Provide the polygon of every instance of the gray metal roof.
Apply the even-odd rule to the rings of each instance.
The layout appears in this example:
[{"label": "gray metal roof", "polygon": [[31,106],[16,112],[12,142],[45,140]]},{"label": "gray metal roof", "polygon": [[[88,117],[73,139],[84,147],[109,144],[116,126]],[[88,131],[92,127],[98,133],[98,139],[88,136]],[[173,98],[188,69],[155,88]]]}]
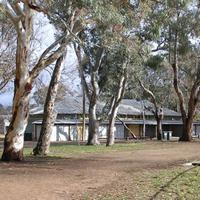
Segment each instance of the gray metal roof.
[{"label": "gray metal roof", "polygon": [[[82,98],[78,97],[76,98],[71,96],[67,96],[65,99],[56,103],[55,104],[55,109],[57,113],[62,114],[81,114],[83,112],[82,105]],[[42,114],[43,112],[43,107],[42,105],[38,105],[40,106],[34,108],[30,110],[30,114],[33,115],[38,114]],[[88,103],[86,103],[86,113],[88,109]]]},{"label": "gray metal roof", "polygon": [[[62,101],[58,102],[55,104],[55,108],[58,114],[82,114],[83,111],[82,106],[82,98],[80,97],[76,97],[68,96]],[[142,101],[138,101],[134,99],[123,99],[121,103],[120,104],[118,112],[119,115],[141,115],[143,111],[143,107],[145,106],[149,107],[147,106],[153,107],[153,104],[150,102],[146,100]],[[180,113],[174,111],[166,108],[163,109],[164,113],[164,116],[180,116]],[[30,110],[30,114],[33,115],[38,114],[42,114],[43,112],[43,106],[39,106]],[[97,106],[98,111],[100,112],[105,104],[101,102],[102,103],[99,102]],[[145,115],[149,115],[151,116],[154,114],[153,113],[147,110],[145,110]],[[88,101],[86,101],[86,113],[88,113],[89,105]]]},{"label": "gray metal roof", "polygon": [[[134,108],[139,110],[141,115],[141,112],[143,112],[143,108],[146,107],[150,107],[154,108],[154,107],[153,103],[149,102],[151,101],[145,100],[138,101],[134,99],[123,99],[120,105],[125,105],[134,107]],[[180,113],[177,112],[169,109],[167,108],[163,108],[164,116],[181,116]],[[153,115],[153,113],[145,109],[145,115]]]}]

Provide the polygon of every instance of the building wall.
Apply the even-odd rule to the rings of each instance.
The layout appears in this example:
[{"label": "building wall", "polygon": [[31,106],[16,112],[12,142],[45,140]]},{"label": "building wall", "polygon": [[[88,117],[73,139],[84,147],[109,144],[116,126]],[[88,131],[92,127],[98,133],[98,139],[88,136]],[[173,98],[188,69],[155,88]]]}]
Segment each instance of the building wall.
[{"label": "building wall", "polygon": [[198,136],[199,138],[200,134],[200,124],[194,124],[193,127],[193,131],[192,135],[194,136]]},{"label": "building wall", "polygon": [[10,123],[8,119],[5,117],[0,116],[0,134],[6,134],[8,127]]},{"label": "building wall", "polygon": [[163,125],[163,131],[172,131],[172,136],[175,137],[180,137],[182,135],[183,127],[182,125]]},{"label": "building wall", "polygon": [[154,125],[146,125],[145,136],[151,138],[157,137],[156,136],[156,126]]},{"label": "building wall", "polygon": [[[141,130],[140,125],[130,124],[127,125],[127,126],[136,137],[141,137],[142,135],[141,134]],[[128,137],[131,138],[132,136],[130,132],[128,130]]]},{"label": "building wall", "polygon": [[123,129],[125,129],[123,125],[116,125],[115,128],[115,138],[118,139],[124,139],[125,137],[125,130]]},{"label": "building wall", "polygon": [[[82,126],[80,125],[54,125],[52,134],[50,139],[52,142],[55,141],[75,141],[79,140],[82,141],[86,141],[88,138],[88,126],[86,126],[85,134],[83,136],[82,131]],[[124,139],[124,127],[121,125],[116,125],[115,130],[115,138],[118,139]],[[100,125],[99,128],[99,138],[102,139],[106,139],[107,135],[107,125]],[[38,140],[41,128],[41,124],[36,124],[34,125],[35,127],[33,133],[33,140]]]},{"label": "building wall", "polygon": [[0,117],[0,134],[5,134],[5,130],[4,119]]},{"label": "building wall", "polygon": [[66,126],[57,125],[53,127],[53,132],[51,136],[51,141],[65,141],[69,140],[69,128]]},{"label": "building wall", "polygon": [[30,140],[34,140],[34,137],[36,136],[33,135],[34,131],[34,127],[33,122],[39,120],[43,119],[42,118],[42,115],[34,115],[33,117],[31,114],[28,120],[28,122],[25,132],[25,138],[26,142],[28,139],[28,141]]}]

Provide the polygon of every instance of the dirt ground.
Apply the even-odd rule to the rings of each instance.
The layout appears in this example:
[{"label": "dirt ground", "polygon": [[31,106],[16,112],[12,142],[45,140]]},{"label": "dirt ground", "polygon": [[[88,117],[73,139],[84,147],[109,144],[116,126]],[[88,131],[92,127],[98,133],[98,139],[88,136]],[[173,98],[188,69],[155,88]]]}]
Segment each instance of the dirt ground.
[{"label": "dirt ground", "polygon": [[[0,200],[57,200],[100,199],[101,195],[106,192],[115,193],[119,192],[124,186],[128,185],[130,174],[135,177],[142,175],[144,171],[148,171],[167,168],[180,165],[186,162],[196,160],[200,160],[200,142],[187,143],[165,142],[145,142],[145,149],[126,152],[119,152],[91,154],[91,153],[74,156],[70,156],[66,158],[50,158],[46,159],[40,158],[35,159],[31,158],[27,158],[26,161],[18,163],[6,163],[0,162]],[[137,177],[134,182],[137,186]]]}]

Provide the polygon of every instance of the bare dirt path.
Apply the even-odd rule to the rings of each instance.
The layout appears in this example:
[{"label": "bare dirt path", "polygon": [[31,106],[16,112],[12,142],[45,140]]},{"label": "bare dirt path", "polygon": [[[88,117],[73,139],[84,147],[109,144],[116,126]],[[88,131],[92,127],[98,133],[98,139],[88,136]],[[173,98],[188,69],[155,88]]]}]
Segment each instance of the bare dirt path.
[{"label": "bare dirt path", "polygon": [[188,143],[180,143],[172,142],[168,143],[156,142],[146,142],[144,149],[125,152],[119,152],[91,154],[81,154],[77,156],[65,158],[66,159],[58,158],[59,159],[51,158],[46,159],[40,158],[34,159],[28,157],[26,161],[19,163],[4,163],[0,162],[0,200],[47,200],[95,199],[97,194],[101,196],[102,190],[110,190],[114,192],[120,189],[121,185],[126,185],[129,177],[129,173],[135,173],[135,178],[144,171],[149,170],[162,169],[173,166],[177,166],[185,162],[196,160],[200,159],[200,142]]}]

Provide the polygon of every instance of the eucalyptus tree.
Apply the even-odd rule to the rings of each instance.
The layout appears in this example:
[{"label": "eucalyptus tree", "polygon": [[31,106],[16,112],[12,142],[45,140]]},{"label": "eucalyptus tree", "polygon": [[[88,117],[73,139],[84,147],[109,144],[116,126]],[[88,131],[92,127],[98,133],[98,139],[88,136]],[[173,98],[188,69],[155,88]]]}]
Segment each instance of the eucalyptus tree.
[{"label": "eucalyptus tree", "polygon": [[137,95],[137,98],[142,99],[149,99],[153,104],[153,106],[148,105],[148,106],[143,105],[144,113],[146,109],[147,110],[151,112],[154,116],[157,123],[156,132],[157,139],[160,140],[162,139],[162,120],[164,116],[163,107],[172,107],[174,103],[172,100],[173,97],[171,93],[173,88],[171,78],[169,73],[170,71],[164,60],[165,59],[161,56],[157,55],[154,56],[150,55],[146,57],[146,61],[142,60],[142,65],[143,63],[142,69],[136,76],[136,83],[139,83],[140,85],[139,89],[144,91],[143,92],[139,91]]},{"label": "eucalyptus tree", "polygon": [[181,141],[190,141],[191,137],[193,120],[195,116],[197,107],[199,103],[200,87],[199,47],[196,42],[199,38],[199,14],[198,1],[186,0],[175,1],[169,0],[167,1],[161,1],[154,5],[153,12],[148,17],[144,23],[143,30],[144,30],[140,37],[144,40],[147,40],[154,44],[152,50],[155,53],[164,57],[167,64],[171,67],[173,74],[173,84],[178,100],[183,123],[183,132],[180,138]]},{"label": "eucalyptus tree", "polygon": [[108,118],[107,139],[107,141],[106,146],[110,146],[114,144],[114,138],[115,140],[114,132],[115,122],[117,115],[119,105],[123,97],[125,92],[128,75],[128,68],[130,60],[127,48],[125,43],[123,44],[114,45],[112,49],[107,54],[106,61],[105,63],[106,67],[104,67],[101,73],[101,81],[100,86],[103,82],[104,87],[102,87],[102,91],[103,95],[102,99],[107,102],[103,110],[104,111],[103,116],[107,116],[103,118]]},{"label": "eucalyptus tree", "polygon": [[[132,1],[119,1],[114,2],[104,1],[94,3],[95,7],[95,12],[90,15],[94,23],[85,30],[82,40],[87,39],[87,44],[75,49],[79,50],[78,55],[80,67],[82,66],[81,74],[84,80],[83,84],[90,103],[90,107],[89,111],[90,115],[89,124],[89,133],[88,144],[98,144],[97,139],[98,131],[97,124],[98,122],[96,114],[96,102],[102,94],[103,88],[111,86],[112,85],[106,84],[105,77],[102,76],[102,72],[105,70],[108,76],[109,72],[109,64],[107,62],[116,53],[115,48],[119,49],[119,46],[125,44],[130,47],[136,38],[136,30],[143,18],[148,12],[149,6],[146,5],[153,2],[149,1],[137,3]],[[116,62],[116,68],[119,67],[120,69],[115,71],[115,73],[120,72],[111,78],[116,78],[115,86],[111,96],[109,107],[110,112],[109,116],[110,120],[108,131],[108,141],[108,145],[113,144],[114,138],[113,134],[115,118],[119,104],[122,98],[125,89],[127,72],[125,67],[129,61],[127,51],[125,52],[121,47],[122,52],[117,55],[121,58],[118,58],[112,61],[114,66]],[[136,48],[133,44],[131,48]],[[124,54],[124,59],[120,56]],[[98,64],[94,62],[98,60]],[[127,42],[128,38],[130,42]]]},{"label": "eucalyptus tree", "polygon": [[15,78],[14,87],[15,87],[14,92],[13,104],[12,115],[11,121],[4,141],[4,148],[2,156],[2,160],[6,161],[17,160],[23,160],[24,133],[27,125],[29,114],[29,103],[30,93],[32,89],[32,86],[36,78],[43,69],[58,59],[62,55],[66,48],[67,39],[63,44],[59,45],[61,41],[65,40],[66,33],[60,37],[54,42],[43,52],[35,65],[30,67],[29,65],[30,47],[30,41],[34,30],[33,29],[34,12],[38,12],[43,11],[39,6],[35,5],[33,1],[26,0],[28,1],[1,1],[0,6],[1,12],[7,16],[9,20],[13,23],[17,35],[16,48]]},{"label": "eucalyptus tree", "polygon": [[80,35],[81,43],[75,45],[76,52],[79,63],[79,71],[82,78],[82,83],[88,99],[89,101],[89,133],[87,145],[92,145],[99,144],[98,137],[98,119],[96,111],[97,103],[99,99],[103,87],[102,83],[105,84],[105,82],[102,82],[102,71],[105,66],[106,58],[109,54],[111,49],[112,44],[116,41],[123,26],[122,25],[125,21],[124,15],[119,8],[121,6],[123,7],[124,2],[118,1],[113,3],[109,1],[105,0],[100,2],[94,2],[90,5],[91,11],[89,14],[90,23],[86,25],[84,30]]},{"label": "eucalyptus tree", "polygon": [[[100,70],[102,66],[103,59],[105,55],[105,48],[102,44],[100,38],[98,37],[98,33],[96,29],[92,29],[90,27],[87,31],[86,29],[82,34],[81,38],[86,44],[83,48],[84,55],[84,59],[81,54],[81,50],[79,46],[75,46],[75,49],[77,56],[79,64],[79,72],[81,76],[82,80],[82,83],[88,99],[89,101],[89,132],[87,145],[95,145],[99,144],[98,137],[98,122],[96,110],[97,105],[97,101],[99,98],[100,93],[99,78],[100,74]],[[87,79],[88,76],[89,82]]]},{"label": "eucalyptus tree", "polygon": [[153,103],[154,107],[155,108],[149,107],[144,106],[144,109],[146,109],[153,113],[153,114],[155,117],[157,123],[156,130],[157,139],[160,140],[162,139],[162,120],[164,116],[164,115],[163,111],[162,106],[159,105],[158,100],[153,92],[149,89],[145,87],[143,83],[142,83],[140,79],[139,82],[141,87],[144,91],[150,98]]},{"label": "eucalyptus tree", "polygon": [[[110,84],[108,81],[107,89],[111,95],[110,102],[108,105],[109,109],[108,115],[109,123],[107,133],[107,141],[106,145],[109,146],[114,144],[114,126],[120,102],[124,96],[129,82],[133,82],[137,71],[141,72],[143,68],[142,64],[141,53],[143,47],[140,39],[140,30],[139,28],[145,18],[151,10],[151,5],[155,3],[152,1],[128,1],[122,6],[125,12],[124,16],[125,20],[123,27],[120,31],[120,37],[122,38],[118,46],[115,46],[116,50],[113,51],[115,56],[113,57],[113,53],[111,53],[109,61],[113,59],[110,66],[114,65],[116,66],[112,68],[117,72],[119,72],[115,74],[111,69],[110,78],[111,79]],[[135,138],[135,135],[132,136]]]},{"label": "eucalyptus tree", "polygon": [[[42,125],[39,138],[36,146],[33,150],[33,155],[47,155],[49,152],[50,143],[50,139],[54,123],[56,119],[57,115],[54,108],[55,103],[57,95],[59,83],[61,79],[61,75],[63,67],[65,56],[67,52],[63,52],[63,54],[58,58],[53,71],[51,78],[44,106],[44,112],[43,116]],[[50,22],[56,27],[58,34],[62,34],[66,32],[66,37],[74,36],[64,45],[69,46],[71,42],[77,39],[77,34],[82,30],[81,17],[85,17],[82,13],[82,7],[78,1],[67,1],[63,0],[65,1],[52,2],[48,8],[49,11],[48,14]]]}]

